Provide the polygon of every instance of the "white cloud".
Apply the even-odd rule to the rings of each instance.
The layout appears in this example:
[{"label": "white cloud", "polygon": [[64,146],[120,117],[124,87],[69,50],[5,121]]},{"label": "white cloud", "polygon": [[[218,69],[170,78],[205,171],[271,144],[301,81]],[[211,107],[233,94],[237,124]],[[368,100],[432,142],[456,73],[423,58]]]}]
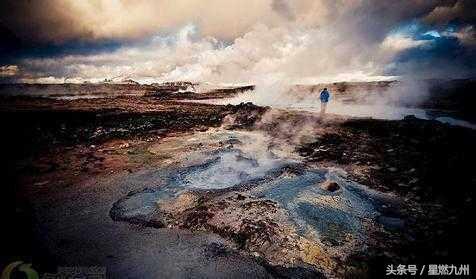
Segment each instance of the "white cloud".
[{"label": "white cloud", "polygon": [[12,77],[18,74],[19,73],[19,69],[17,65],[2,65],[4,66],[0,66],[0,77]]},{"label": "white cloud", "polygon": [[[301,80],[370,79],[380,78],[385,68],[402,51],[431,44],[431,40],[417,40],[404,34],[387,33],[409,19],[422,16],[433,10],[436,2],[411,0],[388,3],[379,1],[277,0],[230,1],[212,0],[185,0],[171,1],[125,0],[69,1],[47,0],[48,7],[60,9],[68,24],[61,25],[67,29],[45,28],[55,34],[46,34],[45,41],[51,36],[58,40],[78,37],[77,31],[93,41],[97,39],[125,39],[126,43],[121,48],[104,53],[71,55],[45,58],[27,58],[16,62],[22,69],[23,79],[52,80],[48,77],[70,81],[97,80],[116,78],[130,78],[144,82],[175,80],[189,80],[225,83],[245,83],[259,81],[268,76],[279,76],[291,81]],[[52,13],[41,9],[35,16],[51,18]],[[452,34],[470,42],[463,34]],[[70,26],[76,26],[78,30],[72,30]],[[57,19],[62,24],[64,19]]]},{"label": "white cloud", "polygon": [[272,28],[259,23],[249,32],[226,45],[212,37],[202,37],[197,34],[198,29],[191,25],[187,25],[174,35],[153,37],[148,43],[122,47],[112,52],[89,55],[70,55],[54,58],[29,58],[21,61],[22,68],[29,69],[39,82],[51,82],[53,76],[58,81],[65,80],[69,82],[89,80],[94,81],[115,78],[131,78],[141,82],[184,80],[203,81],[219,83],[249,83],[258,82],[271,75],[284,77],[292,83],[307,77],[313,78],[340,77],[345,78],[351,75],[355,78],[366,79],[378,72],[379,63],[373,63],[368,60],[380,58],[373,51],[363,52],[359,50],[352,40],[343,40],[337,36],[332,36],[332,30],[324,28],[302,28],[295,26],[287,26]]},{"label": "white cloud", "polygon": [[460,30],[454,32],[450,32],[448,31],[443,33],[445,36],[454,37],[458,39],[462,44],[469,46],[476,46],[476,31],[474,27],[472,26],[465,26],[465,27],[460,29]]},{"label": "white cloud", "polygon": [[387,36],[381,44],[381,47],[385,50],[391,51],[394,52],[399,52],[412,48],[419,47],[430,44],[432,42],[429,40],[416,40],[410,36],[402,34],[392,34],[388,36]]}]

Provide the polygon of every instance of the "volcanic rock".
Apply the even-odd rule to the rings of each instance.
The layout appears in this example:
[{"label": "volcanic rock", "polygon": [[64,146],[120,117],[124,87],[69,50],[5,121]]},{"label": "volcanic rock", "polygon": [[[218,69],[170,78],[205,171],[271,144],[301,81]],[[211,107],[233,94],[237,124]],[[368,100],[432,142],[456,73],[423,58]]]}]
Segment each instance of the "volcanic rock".
[{"label": "volcanic rock", "polygon": [[331,192],[334,192],[340,189],[340,187],[338,183],[333,181],[324,181],[320,186],[321,189]]},{"label": "volcanic rock", "polygon": [[403,229],[405,224],[403,219],[391,217],[384,216],[380,216],[377,220],[379,223],[383,225],[386,229],[393,230],[399,230]]}]

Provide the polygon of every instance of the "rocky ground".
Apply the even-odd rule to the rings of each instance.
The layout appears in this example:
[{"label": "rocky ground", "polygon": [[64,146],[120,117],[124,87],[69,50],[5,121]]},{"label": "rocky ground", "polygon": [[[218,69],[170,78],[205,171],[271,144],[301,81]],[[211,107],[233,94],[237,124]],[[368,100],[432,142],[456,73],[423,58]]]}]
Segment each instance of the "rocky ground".
[{"label": "rocky ground", "polygon": [[[324,276],[321,270],[313,268],[312,262],[332,260],[333,274],[339,277],[378,277],[384,272],[386,264],[467,263],[469,258],[463,248],[472,242],[468,225],[472,209],[473,188],[476,178],[472,169],[476,131],[409,117],[401,121],[386,121],[363,119],[350,119],[329,115],[325,120],[308,113],[277,111],[245,104],[237,106],[220,106],[177,102],[166,98],[132,96],[114,98],[84,99],[70,101],[39,98],[4,98],[0,104],[1,122],[4,131],[1,142],[5,186],[2,191],[2,215],[9,228],[1,263],[19,259],[33,262],[37,270],[48,271],[58,265],[105,265],[116,275],[128,276],[142,272],[147,276],[164,274],[188,277],[192,274],[198,277],[249,276],[259,277],[296,278]],[[130,225],[114,221],[108,212],[117,201],[131,193],[143,189],[138,185],[117,187],[116,179],[178,161],[180,154],[158,156],[153,147],[173,139],[223,125],[232,130],[260,130],[276,140],[275,145],[286,143],[294,147],[296,156],[302,157],[307,166],[342,168],[353,180],[381,192],[396,194],[404,205],[396,213],[390,205],[385,219],[378,220],[382,229],[373,231],[369,247],[342,260],[319,256],[318,247],[310,248],[306,255],[314,255],[307,265],[284,264],[300,256],[291,254],[294,250],[287,246],[299,246],[296,239],[280,239],[287,235],[285,227],[272,224],[281,222],[281,208],[270,200],[258,199],[235,192],[214,196],[185,196],[161,207],[165,213],[173,213],[163,222]],[[259,248],[267,243],[286,243],[276,248],[289,250],[288,258],[275,258],[261,254],[283,256],[273,247]],[[149,229],[143,225],[170,228]],[[249,223],[243,222],[242,216],[246,216]],[[228,223],[220,223],[225,218]]]},{"label": "rocky ground", "polygon": [[[473,130],[446,126],[441,124],[408,117],[401,121],[354,120],[341,123],[330,131],[322,134],[313,141],[300,147],[299,152],[310,162],[342,166],[356,181],[380,191],[397,193],[406,203],[398,219],[389,219],[384,222],[385,232],[375,236],[378,244],[369,251],[375,258],[375,262],[367,262],[369,271],[386,262],[410,262],[422,264],[430,262],[463,262],[469,259],[468,251],[464,247],[472,240],[466,226],[470,222],[473,203],[472,199],[476,178],[470,169],[476,151],[471,147],[476,138]],[[356,260],[361,264],[363,259],[357,255]]]}]

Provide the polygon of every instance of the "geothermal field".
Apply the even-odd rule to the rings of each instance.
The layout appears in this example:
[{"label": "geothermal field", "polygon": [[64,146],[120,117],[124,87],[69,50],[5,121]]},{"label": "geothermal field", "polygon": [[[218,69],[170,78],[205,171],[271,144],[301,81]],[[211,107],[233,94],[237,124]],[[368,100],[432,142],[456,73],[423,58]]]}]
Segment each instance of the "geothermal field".
[{"label": "geothermal field", "polygon": [[476,0],[172,0],[0,0],[0,156],[2,241],[0,247],[0,279],[106,278],[117,279],[198,279],[409,278],[474,278],[473,198],[476,180]]},{"label": "geothermal field", "polygon": [[[472,92],[476,87],[474,79],[460,80],[422,80],[417,83],[427,89],[425,97],[406,105],[401,97],[410,85],[399,81],[373,82],[350,82],[265,88],[253,85],[212,87],[188,82],[145,85],[135,84],[10,84],[1,86],[2,166],[5,178],[2,189],[5,222],[7,231],[4,260],[12,261],[18,258],[31,262],[37,271],[52,276],[61,272],[56,267],[97,267],[112,278],[383,278],[389,265],[412,264],[422,267],[432,263],[466,263],[470,258],[472,199],[476,179],[474,169],[476,129]],[[326,116],[319,113],[318,92],[327,86],[333,94]]]}]

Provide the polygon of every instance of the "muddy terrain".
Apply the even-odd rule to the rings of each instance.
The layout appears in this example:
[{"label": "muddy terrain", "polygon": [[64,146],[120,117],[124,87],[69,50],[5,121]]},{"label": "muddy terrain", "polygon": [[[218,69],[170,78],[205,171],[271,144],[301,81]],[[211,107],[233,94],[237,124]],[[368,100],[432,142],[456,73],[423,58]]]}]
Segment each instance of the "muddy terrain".
[{"label": "muddy terrain", "polygon": [[16,260],[31,262],[38,271],[54,273],[58,266],[104,266],[112,278],[381,278],[388,264],[412,264],[467,263],[469,252],[463,249],[473,242],[468,227],[476,178],[472,170],[476,130],[408,117],[392,121],[354,118],[332,115],[321,118],[315,113],[280,110],[248,104],[233,105],[213,105],[185,102],[167,95],[145,94],[140,96],[67,100],[46,98],[3,97],[0,109],[3,132],[1,144],[4,150],[1,162],[4,175],[2,218],[9,224],[1,263]]}]

